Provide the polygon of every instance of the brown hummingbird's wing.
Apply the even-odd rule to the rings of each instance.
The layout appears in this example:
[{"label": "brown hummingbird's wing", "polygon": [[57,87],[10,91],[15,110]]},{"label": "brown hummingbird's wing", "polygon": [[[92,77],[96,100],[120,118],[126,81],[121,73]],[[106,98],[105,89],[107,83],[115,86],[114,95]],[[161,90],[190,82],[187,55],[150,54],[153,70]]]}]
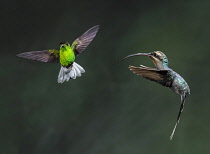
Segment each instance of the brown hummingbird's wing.
[{"label": "brown hummingbird's wing", "polygon": [[169,82],[166,79],[167,75],[169,70],[157,70],[156,68],[152,68],[144,66],[140,67],[129,66],[129,69],[134,73],[143,77],[152,81],[154,81],[161,84],[162,85],[167,87],[170,85],[166,84]]},{"label": "brown hummingbird's wing", "polygon": [[90,43],[96,35],[98,31],[99,27],[99,25],[97,25],[93,27],[88,30],[81,36],[74,41],[72,45],[73,50],[76,56],[77,55],[78,55],[83,52]]},{"label": "brown hummingbird's wing", "polygon": [[57,50],[53,50],[55,49],[51,50],[37,51],[26,52],[19,54],[16,56],[28,59],[35,60],[43,62],[52,63],[58,63],[59,61],[59,51]]}]

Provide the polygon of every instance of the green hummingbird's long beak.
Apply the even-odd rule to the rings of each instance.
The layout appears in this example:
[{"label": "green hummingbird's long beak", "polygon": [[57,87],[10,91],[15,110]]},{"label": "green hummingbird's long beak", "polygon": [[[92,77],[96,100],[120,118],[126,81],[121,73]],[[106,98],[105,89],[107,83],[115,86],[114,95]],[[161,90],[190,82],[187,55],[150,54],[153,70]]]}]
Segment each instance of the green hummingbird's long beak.
[{"label": "green hummingbird's long beak", "polygon": [[150,56],[150,54],[148,53],[139,53],[135,54],[129,55],[120,60],[120,62],[130,57],[137,56]]}]

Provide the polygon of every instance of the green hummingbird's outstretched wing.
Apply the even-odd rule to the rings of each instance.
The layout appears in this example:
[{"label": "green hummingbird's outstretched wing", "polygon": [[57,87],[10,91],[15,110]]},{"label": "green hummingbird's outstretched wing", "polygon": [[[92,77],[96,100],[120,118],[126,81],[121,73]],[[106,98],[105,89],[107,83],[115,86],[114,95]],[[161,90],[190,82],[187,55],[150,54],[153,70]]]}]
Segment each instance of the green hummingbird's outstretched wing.
[{"label": "green hummingbird's outstretched wing", "polygon": [[82,35],[78,38],[72,43],[72,48],[76,56],[83,52],[90,43],[96,35],[98,31],[99,27],[99,25],[97,25],[93,27],[88,30]]},{"label": "green hummingbird's outstretched wing", "polygon": [[52,63],[58,63],[59,61],[59,51],[57,50],[51,49],[53,50],[34,51],[29,52],[25,52],[17,55],[19,57],[25,58],[28,59],[35,60],[43,62]]},{"label": "green hummingbird's outstretched wing", "polygon": [[143,77],[152,81],[154,81],[161,84],[162,85],[168,87],[170,86],[171,82],[172,81],[168,80],[167,75],[168,74],[170,70],[158,70],[155,68],[148,67],[141,65],[141,67],[139,67],[129,66],[129,69],[134,73]]}]

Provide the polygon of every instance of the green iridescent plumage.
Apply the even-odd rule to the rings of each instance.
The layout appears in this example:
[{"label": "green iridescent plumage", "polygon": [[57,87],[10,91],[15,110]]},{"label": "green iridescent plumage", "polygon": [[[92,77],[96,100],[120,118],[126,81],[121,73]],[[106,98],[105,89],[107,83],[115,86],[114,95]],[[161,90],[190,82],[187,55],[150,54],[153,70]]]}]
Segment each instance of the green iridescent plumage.
[{"label": "green iridescent plumage", "polygon": [[27,52],[19,54],[16,56],[33,60],[36,60],[49,63],[58,63],[60,62],[62,66],[58,77],[58,82],[61,83],[70,79],[77,79],[75,78],[82,75],[80,74],[85,72],[85,71],[80,65],[75,62],[75,57],[82,53],[94,38],[96,35],[98,31],[99,27],[99,25],[98,25],[91,28],[78,38],[72,43],[72,47],[68,42],[61,42],[60,45],[60,50],[50,49],[51,50],[35,51]]},{"label": "green iridescent plumage", "polygon": [[64,43],[66,44],[61,44],[60,47],[60,62],[62,66],[66,66],[67,67],[72,64],[75,60],[75,55],[72,49],[73,48],[71,48],[69,43]]}]

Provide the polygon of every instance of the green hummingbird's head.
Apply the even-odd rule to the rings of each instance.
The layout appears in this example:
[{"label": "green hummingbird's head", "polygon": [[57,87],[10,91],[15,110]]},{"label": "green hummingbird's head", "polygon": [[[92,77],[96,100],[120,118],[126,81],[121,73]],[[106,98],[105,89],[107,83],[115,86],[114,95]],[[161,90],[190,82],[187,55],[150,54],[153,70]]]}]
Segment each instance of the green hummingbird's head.
[{"label": "green hummingbird's head", "polygon": [[71,46],[70,45],[68,42],[61,42],[60,45],[60,49],[65,49]]}]

